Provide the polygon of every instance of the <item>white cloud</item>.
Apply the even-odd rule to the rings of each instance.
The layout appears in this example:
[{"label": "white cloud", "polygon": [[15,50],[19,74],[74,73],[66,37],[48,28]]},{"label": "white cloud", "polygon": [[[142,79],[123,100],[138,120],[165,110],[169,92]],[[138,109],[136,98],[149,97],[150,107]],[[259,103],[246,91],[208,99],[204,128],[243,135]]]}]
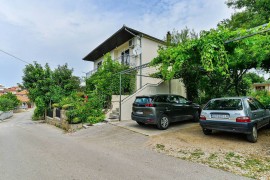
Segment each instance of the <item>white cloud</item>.
[{"label": "white cloud", "polygon": [[[168,30],[176,29],[181,30],[186,26],[190,28],[194,28],[197,32],[203,29],[208,29],[215,26],[220,20],[229,17],[232,11],[227,8],[223,0],[164,0],[158,1],[154,0],[144,1],[123,1],[119,0],[113,1],[77,0],[78,1],[68,0],[51,0],[43,1],[27,0],[23,1],[19,0],[0,0],[0,25],[1,31],[0,38],[2,41],[0,45],[0,49],[8,51],[26,60],[35,60],[43,64],[47,62],[54,67],[59,64],[67,63],[74,68],[77,76],[83,76],[82,72],[89,71],[91,67],[90,63],[82,61],[83,57],[119,29],[125,24],[133,28],[159,38],[163,38]],[[22,67],[18,67],[11,63],[10,67],[18,72],[10,75],[16,76],[14,84],[21,81]],[[10,58],[0,53],[0,68],[5,63],[15,61],[13,60],[3,60]],[[8,74],[8,71],[0,71],[0,82],[5,81],[3,73]]]}]

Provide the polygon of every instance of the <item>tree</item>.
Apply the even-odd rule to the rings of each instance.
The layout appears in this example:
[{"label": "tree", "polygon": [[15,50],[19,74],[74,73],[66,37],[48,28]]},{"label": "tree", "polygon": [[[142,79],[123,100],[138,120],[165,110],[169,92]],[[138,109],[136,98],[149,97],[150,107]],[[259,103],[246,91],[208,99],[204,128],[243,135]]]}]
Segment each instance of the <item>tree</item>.
[{"label": "tree", "polygon": [[53,72],[47,63],[44,67],[36,62],[34,64],[30,64],[26,66],[24,70],[23,83],[23,87],[29,91],[29,96],[32,101],[35,102],[37,108],[35,109],[34,118],[38,118],[44,116],[46,109],[50,108],[51,102],[56,103],[60,102],[62,98],[69,95],[73,92],[76,91],[79,86],[79,79],[72,75],[73,70],[68,69],[67,63],[63,66],[59,66]]},{"label": "tree", "polygon": [[5,94],[1,96],[0,97],[0,110],[3,111],[7,111],[15,109],[20,103],[21,102],[17,99],[16,95],[15,95],[11,93],[6,93],[8,94]]},{"label": "tree", "polygon": [[50,89],[51,101],[52,99],[53,103],[59,103],[63,97],[69,96],[69,95],[80,88],[80,79],[77,77],[72,75],[73,71],[73,69],[69,69],[67,64],[66,64],[62,66],[59,65],[55,70],[51,72],[52,82]]},{"label": "tree", "polygon": [[270,5],[269,0],[228,0],[226,3],[228,7],[230,7],[234,9],[240,10],[242,11],[237,12],[232,15],[230,19],[227,19],[221,22],[220,24],[226,25],[227,27],[232,29],[243,28],[247,29],[255,27],[269,22],[270,20]]},{"label": "tree", "polygon": [[[267,34],[258,34],[254,36],[237,41],[227,41],[233,39],[234,39],[240,36],[246,36],[253,32],[243,29],[239,29],[235,31],[231,31],[230,29],[220,26],[219,28],[208,31],[202,31],[200,34],[200,38],[196,39],[190,39],[175,46],[171,46],[164,48],[162,48],[158,51],[159,55],[150,63],[153,65],[159,66],[161,77],[166,80],[182,77],[184,81],[193,81],[190,85],[198,86],[201,93],[205,95],[207,99],[213,97],[218,97],[226,95],[240,95],[245,92],[240,91],[240,85],[244,74],[246,74],[249,69],[253,68],[264,67],[267,71],[267,67],[263,65],[269,61],[270,53],[270,36]],[[187,72],[191,74],[191,78],[190,79],[188,73],[184,79],[185,74],[182,72]],[[254,30],[254,32],[263,30],[259,28]],[[270,22],[265,28],[270,28]],[[192,101],[195,97],[191,97]]]},{"label": "tree", "polygon": [[[98,68],[97,72],[87,79],[86,80],[86,89],[89,93],[93,93],[91,92],[96,91],[98,93],[100,97],[103,101],[105,107],[108,106],[111,100],[111,96],[114,94],[119,94],[120,79],[120,75],[119,73],[124,70],[128,69],[128,66],[124,65],[121,64],[117,61],[112,60],[110,54],[106,54],[103,61],[102,66]],[[133,91],[135,87],[135,75],[136,74],[133,73],[129,74],[122,74],[121,77],[121,86],[122,94]]]}]

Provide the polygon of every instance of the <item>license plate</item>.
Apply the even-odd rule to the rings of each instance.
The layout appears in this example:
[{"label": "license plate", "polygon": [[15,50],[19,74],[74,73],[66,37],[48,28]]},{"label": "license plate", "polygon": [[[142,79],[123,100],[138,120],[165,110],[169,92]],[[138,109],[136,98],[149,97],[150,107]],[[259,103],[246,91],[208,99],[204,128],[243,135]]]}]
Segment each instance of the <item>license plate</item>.
[{"label": "license plate", "polygon": [[212,114],[211,117],[212,118],[224,119],[228,119],[229,117],[229,115],[225,114]]},{"label": "license plate", "polygon": [[138,111],[135,113],[142,115],[143,113],[144,112]]}]

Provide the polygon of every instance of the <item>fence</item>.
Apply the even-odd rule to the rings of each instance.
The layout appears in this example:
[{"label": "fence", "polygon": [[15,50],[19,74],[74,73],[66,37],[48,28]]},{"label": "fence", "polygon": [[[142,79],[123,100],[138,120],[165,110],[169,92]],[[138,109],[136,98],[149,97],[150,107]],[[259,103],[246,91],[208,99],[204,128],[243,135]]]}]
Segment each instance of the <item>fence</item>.
[{"label": "fence", "polygon": [[47,116],[53,118],[53,110],[52,109],[48,109],[47,112]]},{"label": "fence", "polygon": [[56,111],[56,117],[61,118],[61,109],[57,108]]}]

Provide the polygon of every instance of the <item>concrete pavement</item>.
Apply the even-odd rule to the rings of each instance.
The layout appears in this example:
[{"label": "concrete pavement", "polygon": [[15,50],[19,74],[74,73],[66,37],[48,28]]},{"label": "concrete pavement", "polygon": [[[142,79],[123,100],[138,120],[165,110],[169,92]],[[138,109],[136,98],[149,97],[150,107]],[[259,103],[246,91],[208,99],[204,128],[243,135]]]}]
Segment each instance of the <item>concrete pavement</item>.
[{"label": "concrete pavement", "polygon": [[0,180],[14,180],[59,179],[71,180],[84,179],[157,179],[246,179],[229,173],[202,165],[185,161],[154,152],[145,145],[148,137],[114,125],[108,124],[100,126],[95,126],[70,134],[65,133],[61,130],[53,126],[42,123],[38,123],[31,121],[31,112],[14,114],[13,118],[0,124]]}]

